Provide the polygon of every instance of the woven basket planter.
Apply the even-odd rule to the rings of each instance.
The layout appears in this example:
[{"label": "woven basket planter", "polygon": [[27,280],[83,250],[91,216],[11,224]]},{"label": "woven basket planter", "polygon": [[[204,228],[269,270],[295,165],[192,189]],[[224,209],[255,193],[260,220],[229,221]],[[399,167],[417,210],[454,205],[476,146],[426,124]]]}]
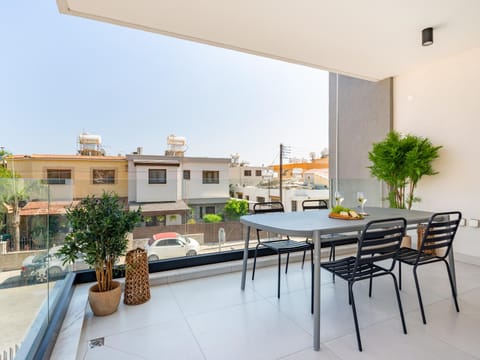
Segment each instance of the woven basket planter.
[{"label": "woven basket planter", "polygon": [[128,252],[126,256],[126,271],[125,280],[124,303],[128,305],[136,305],[144,303],[150,299],[150,291],[149,278],[147,254],[145,250],[138,248]]}]

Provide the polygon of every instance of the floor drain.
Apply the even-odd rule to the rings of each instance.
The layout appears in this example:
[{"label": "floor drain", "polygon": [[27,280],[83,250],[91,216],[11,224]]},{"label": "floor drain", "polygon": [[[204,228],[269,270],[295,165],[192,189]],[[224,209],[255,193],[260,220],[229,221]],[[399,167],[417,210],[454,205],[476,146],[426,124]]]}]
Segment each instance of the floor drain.
[{"label": "floor drain", "polygon": [[89,340],[89,348],[92,349],[92,348],[104,346],[104,337],[98,337],[100,338],[96,338]]}]

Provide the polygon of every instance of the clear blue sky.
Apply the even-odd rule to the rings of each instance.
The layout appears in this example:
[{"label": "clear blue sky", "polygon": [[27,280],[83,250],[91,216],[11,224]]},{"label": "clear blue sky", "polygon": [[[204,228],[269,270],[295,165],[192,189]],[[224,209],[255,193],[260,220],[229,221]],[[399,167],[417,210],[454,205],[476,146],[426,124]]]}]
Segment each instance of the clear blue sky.
[{"label": "clear blue sky", "polygon": [[328,73],[318,70],[109,24],[59,14],[55,0],[3,0],[0,4],[0,144],[15,154],[75,154],[78,135],[83,131],[101,135],[108,155],[127,154],[142,146],[145,154],[163,154],[166,147],[166,137],[171,134],[186,137],[188,145],[187,156],[229,157],[233,153],[240,153],[240,159],[258,165],[278,162],[279,142],[291,146],[293,156],[306,156],[312,151],[318,153],[328,145]]}]

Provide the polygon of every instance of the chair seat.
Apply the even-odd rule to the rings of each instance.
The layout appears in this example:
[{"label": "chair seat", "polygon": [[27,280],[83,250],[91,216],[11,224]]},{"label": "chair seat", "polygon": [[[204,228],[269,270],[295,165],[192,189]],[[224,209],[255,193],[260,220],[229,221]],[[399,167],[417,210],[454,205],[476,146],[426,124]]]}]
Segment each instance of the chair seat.
[{"label": "chair seat", "polygon": [[277,252],[283,252],[298,251],[311,249],[314,245],[303,241],[304,242],[299,242],[289,239],[284,239],[282,240],[264,241],[260,244]]},{"label": "chair seat", "polygon": [[378,273],[388,273],[388,270],[374,264],[368,263],[358,265],[356,272],[352,275],[355,266],[356,258],[357,257],[351,256],[342,259],[326,263],[321,263],[321,267],[339,276],[343,279],[347,281],[359,280],[366,279]]},{"label": "chair seat", "polygon": [[422,263],[437,259],[437,257],[436,256],[424,253],[423,252],[421,253],[417,250],[411,248],[403,247],[398,252],[397,260],[410,265],[413,265],[417,263],[417,258],[420,253],[420,256],[418,260],[418,263]]},{"label": "chair seat", "polygon": [[322,249],[324,247],[337,246],[354,244],[358,243],[358,237],[353,235],[332,234],[330,235],[322,235],[322,240],[323,240],[321,245]]}]

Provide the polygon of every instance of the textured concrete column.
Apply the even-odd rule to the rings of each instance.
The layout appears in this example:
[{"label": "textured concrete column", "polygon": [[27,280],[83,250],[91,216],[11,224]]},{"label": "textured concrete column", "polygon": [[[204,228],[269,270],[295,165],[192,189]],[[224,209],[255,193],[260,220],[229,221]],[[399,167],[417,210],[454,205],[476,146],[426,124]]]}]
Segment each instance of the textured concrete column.
[{"label": "textured concrete column", "polygon": [[373,82],[340,75],[330,73],[329,80],[329,171],[333,192],[338,179],[339,186],[347,206],[356,205],[354,201],[355,191],[364,191],[368,200],[367,206],[380,206],[385,195],[385,189],[371,177],[368,167],[370,163],[368,159],[368,153],[372,148],[372,144],[382,140],[393,127],[393,103],[392,98],[393,78],[377,82]]}]

